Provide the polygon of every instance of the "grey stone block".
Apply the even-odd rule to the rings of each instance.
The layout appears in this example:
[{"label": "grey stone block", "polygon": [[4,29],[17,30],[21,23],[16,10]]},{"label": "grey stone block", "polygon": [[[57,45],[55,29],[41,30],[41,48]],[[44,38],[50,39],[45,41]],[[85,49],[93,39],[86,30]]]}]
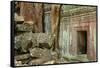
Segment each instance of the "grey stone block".
[{"label": "grey stone block", "polygon": [[16,27],[16,31],[24,31],[29,32],[33,30],[33,25],[25,24],[17,24]]}]

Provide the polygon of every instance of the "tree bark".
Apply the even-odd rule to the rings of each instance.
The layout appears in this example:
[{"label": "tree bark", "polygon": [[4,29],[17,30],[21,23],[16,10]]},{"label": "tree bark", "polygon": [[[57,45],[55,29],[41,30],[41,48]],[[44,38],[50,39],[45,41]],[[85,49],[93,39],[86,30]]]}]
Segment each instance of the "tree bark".
[{"label": "tree bark", "polygon": [[43,32],[43,4],[35,3],[34,4],[34,22],[35,20],[34,24],[35,30],[36,33]]},{"label": "tree bark", "polygon": [[58,39],[59,32],[59,28],[57,27],[59,27],[59,23],[60,11],[60,5],[52,5],[51,10],[51,31],[54,37],[54,46],[53,50],[55,50],[59,48]]}]

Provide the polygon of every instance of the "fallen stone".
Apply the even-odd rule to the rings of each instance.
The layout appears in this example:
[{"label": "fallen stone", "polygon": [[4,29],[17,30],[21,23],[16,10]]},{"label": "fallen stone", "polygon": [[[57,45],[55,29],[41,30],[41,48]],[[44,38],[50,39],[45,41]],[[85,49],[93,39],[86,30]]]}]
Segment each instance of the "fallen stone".
[{"label": "fallen stone", "polygon": [[19,15],[16,13],[14,15],[14,19],[16,22],[23,21],[24,21],[24,17]]},{"label": "fallen stone", "polygon": [[[28,64],[23,64],[22,61],[15,61],[15,66],[28,66]],[[17,67],[16,67],[17,68]],[[18,67],[19,68],[19,67]]]},{"label": "fallen stone", "polygon": [[53,41],[51,36],[49,35],[51,34],[39,33],[26,32],[26,33],[21,34],[15,37],[15,49],[19,49],[23,52],[28,52],[30,48],[38,47],[41,48],[45,48],[50,49],[52,47],[52,43]]},{"label": "fallen stone", "polygon": [[28,32],[25,33],[20,35],[19,35],[15,37],[15,49],[21,49],[22,52],[28,52],[30,50],[28,49],[36,46],[38,46],[37,43],[36,38],[33,38],[32,35],[34,33]]},{"label": "fallen stone", "polygon": [[26,59],[30,58],[30,54],[21,54],[23,55],[19,55],[15,56],[15,58],[17,61]]},{"label": "fallen stone", "polygon": [[41,47],[47,48],[51,48],[53,42],[53,38],[51,34],[43,33],[34,33],[33,35],[33,39],[35,37],[37,41],[37,44]]},{"label": "fallen stone", "polygon": [[57,62],[55,60],[51,60],[49,61],[48,61],[42,64],[55,64]]},{"label": "fallen stone", "polygon": [[49,40],[48,35],[49,34],[43,33],[38,33],[37,36],[37,42],[40,43],[48,43],[48,38]]},{"label": "fallen stone", "polygon": [[22,63],[23,64],[28,64],[31,60],[31,56],[30,58],[22,60],[21,59]]},{"label": "fallen stone", "polygon": [[42,64],[47,61],[48,61],[48,60],[44,58],[40,58],[38,59],[34,59],[32,60],[27,64],[32,65],[38,65]]},{"label": "fallen stone", "polygon": [[22,66],[22,62],[20,61],[16,61],[15,59],[15,66]]},{"label": "fallen stone", "polygon": [[30,55],[33,57],[43,58],[48,59],[52,59],[52,58],[51,54],[49,50],[45,48],[46,49],[36,48],[32,48],[34,49],[30,49]]},{"label": "fallen stone", "polygon": [[23,24],[17,24],[16,27],[16,31],[24,31],[29,32],[33,30],[33,25]]}]

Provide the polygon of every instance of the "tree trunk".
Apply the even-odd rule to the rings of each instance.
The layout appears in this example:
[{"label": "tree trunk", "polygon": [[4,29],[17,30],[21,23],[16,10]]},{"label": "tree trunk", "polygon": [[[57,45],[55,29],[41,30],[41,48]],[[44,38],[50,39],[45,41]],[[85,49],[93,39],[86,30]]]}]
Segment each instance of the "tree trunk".
[{"label": "tree trunk", "polygon": [[34,4],[34,19],[35,23],[34,21],[35,31],[36,33],[43,32],[43,4],[35,3]]},{"label": "tree trunk", "polygon": [[51,10],[51,31],[54,37],[54,49],[52,50],[55,50],[59,48],[58,39],[59,31],[59,27],[58,29],[59,25],[60,21],[59,23],[60,11],[60,5],[52,5]]}]

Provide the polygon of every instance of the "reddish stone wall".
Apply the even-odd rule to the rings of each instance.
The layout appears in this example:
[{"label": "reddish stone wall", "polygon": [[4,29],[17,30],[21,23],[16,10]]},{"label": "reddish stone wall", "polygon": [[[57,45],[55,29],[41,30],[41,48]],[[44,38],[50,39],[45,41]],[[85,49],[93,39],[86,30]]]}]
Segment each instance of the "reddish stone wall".
[{"label": "reddish stone wall", "polygon": [[69,22],[71,22],[72,32],[72,40],[71,53],[75,55],[77,55],[77,49],[78,51],[77,47],[78,49],[77,44],[77,31],[87,31],[87,53],[88,59],[92,60],[96,60],[96,49],[95,51],[96,46],[93,45],[97,43],[94,43],[95,39],[94,38],[96,37],[96,33],[95,35],[94,30],[96,30],[96,12],[88,12],[90,13],[86,13],[78,15],[72,16],[70,17],[71,21]]}]

